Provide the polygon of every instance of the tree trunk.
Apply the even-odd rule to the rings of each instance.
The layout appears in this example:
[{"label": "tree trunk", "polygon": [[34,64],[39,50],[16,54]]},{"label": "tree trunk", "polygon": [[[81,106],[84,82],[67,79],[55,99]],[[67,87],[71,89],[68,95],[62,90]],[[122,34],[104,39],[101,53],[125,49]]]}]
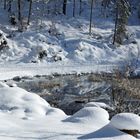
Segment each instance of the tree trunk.
[{"label": "tree trunk", "polygon": [[12,13],[11,12],[12,0],[9,0],[8,3],[8,12]]},{"label": "tree trunk", "polygon": [[89,31],[89,35],[91,35],[92,23],[93,10],[93,1],[95,0],[92,0],[91,3],[91,7],[90,18],[90,22]]},{"label": "tree trunk", "polygon": [[21,0],[18,0],[18,19],[21,23]]},{"label": "tree trunk", "polygon": [[115,44],[116,40],[117,27],[118,21],[118,8],[117,6],[116,13],[115,26],[114,34],[113,41],[113,46]]},{"label": "tree trunk", "polygon": [[79,14],[81,17],[82,9],[82,0],[80,0],[80,3]]},{"label": "tree trunk", "polygon": [[7,1],[5,0],[4,1],[4,9],[6,9],[6,5]]},{"label": "tree trunk", "polygon": [[29,8],[28,19],[27,23],[29,26],[31,16],[32,6],[32,0],[30,0]]},{"label": "tree trunk", "polygon": [[116,41],[116,43],[121,44],[122,44],[124,40],[126,37],[126,26],[128,22],[128,19],[131,13],[131,11],[129,1],[125,0],[117,0],[116,3],[117,10],[116,13],[115,29],[114,35],[114,38],[113,45]]},{"label": "tree trunk", "polygon": [[73,17],[75,17],[75,10],[76,2],[77,1],[73,0]]},{"label": "tree trunk", "polygon": [[66,9],[67,5],[67,0],[64,0],[63,3],[63,14],[66,15],[66,11],[67,7]]}]

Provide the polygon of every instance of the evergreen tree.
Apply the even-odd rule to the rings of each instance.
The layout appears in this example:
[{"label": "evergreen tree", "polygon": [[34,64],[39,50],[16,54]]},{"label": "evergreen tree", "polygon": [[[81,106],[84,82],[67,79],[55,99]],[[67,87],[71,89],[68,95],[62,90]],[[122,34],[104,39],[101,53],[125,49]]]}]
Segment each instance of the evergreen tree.
[{"label": "evergreen tree", "polygon": [[114,37],[113,44],[115,43],[122,44],[124,39],[126,35],[126,26],[128,22],[128,20],[130,13],[130,5],[128,1],[129,0],[116,0],[116,13],[115,28]]}]

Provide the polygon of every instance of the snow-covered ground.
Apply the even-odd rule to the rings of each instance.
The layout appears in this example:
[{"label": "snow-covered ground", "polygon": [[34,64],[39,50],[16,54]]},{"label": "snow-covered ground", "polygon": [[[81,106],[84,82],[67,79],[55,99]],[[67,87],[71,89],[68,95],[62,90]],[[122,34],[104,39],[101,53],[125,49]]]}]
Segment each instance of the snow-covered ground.
[{"label": "snow-covered ground", "polygon": [[[80,18],[77,14],[76,18],[72,18],[69,14],[69,10],[67,16],[59,15],[48,16],[46,15],[42,17],[40,12],[36,10],[37,6],[34,5],[31,25],[30,25],[26,31],[21,33],[17,31],[17,27],[10,25],[8,17],[8,13],[0,6],[0,29],[3,36],[8,42],[9,48],[1,52],[0,56],[0,60],[1,68],[5,65],[13,65],[13,67],[18,67],[19,64],[22,68],[21,68],[14,70],[18,75],[21,74],[21,69],[25,69],[22,74],[30,74],[41,70],[46,72],[44,74],[50,74],[50,72],[66,73],[71,73],[72,71],[83,72],[87,72],[107,71],[112,65],[111,69],[112,71],[115,65],[115,69],[122,66],[126,67],[129,65],[134,66],[138,71],[139,64],[140,36],[139,20],[136,15],[137,10],[135,9],[130,20],[128,27],[128,33],[129,39],[125,41],[124,45],[119,47],[115,47],[112,43],[114,24],[110,13],[108,13],[110,17],[108,18],[104,18],[99,6],[94,9],[94,12],[92,34],[90,37],[88,33],[89,21],[88,13],[89,15],[89,10],[85,10]],[[36,67],[30,67],[31,63],[35,63]],[[40,58],[42,53],[44,55],[42,59]],[[23,67],[28,67],[27,69],[23,68]],[[12,75],[15,75],[14,71]],[[78,67],[82,66],[82,68]],[[6,75],[10,75],[9,73]],[[2,14],[5,13],[5,15]]]},{"label": "snow-covered ground", "polygon": [[109,115],[107,111],[99,107],[86,107],[82,109],[73,115],[68,117],[62,110],[55,108],[51,107],[48,103],[37,95],[26,91],[20,88],[16,87],[9,87],[1,82],[0,93],[0,139],[9,140],[33,140],[37,139],[46,140],[70,140],[83,139],[87,139],[100,140],[98,139],[107,140],[125,140],[123,139],[131,140],[135,140],[137,139],[120,131],[109,124]]},{"label": "snow-covered ground", "polygon": [[[99,7],[95,8],[94,11],[92,34],[90,37],[88,33],[89,21],[89,10],[82,14],[83,16],[77,16],[73,19],[70,15],[66,16],[62,15],[54,15],[46,16],[37,11],[38,5],[34,5],[32,20],[30,25],[25,32],[20,32],[17,30],[17,26],[10,25],[7,13],[0,4],[0,40],[6,40],[8,44],[8,47],[0,51],[0,80],[10,79],[16,76],[50,75],[55,73],[64,74],[73,74],[86,73],[95,72],[93,73],[102,72],[111,72],[116,69],[130,65],[136,67],[136,73],[140,73],[140,31],[139,20],[136,16],[136,9],[133,13],[128,26],[129,39],[125,41],[125,43],[119,47],[112,46],[112,41],[114,26],[114,22],[111,16],[109,14],[109,18],[104,18],[99,11]],[[91,103],[71,116],[66,115],[62,110],[52,107],[43,99],[37,95],[26,91],[16,86],[10,87],[3,83],[0,83],[0,139],[7,140],[51,140],[73,140],[78,139],[109,140],[137,140],[137,139],[119,130],[112,125],[109,120],[109,115],[107,111],[101,108],[104,104],[99,104]],[[124,123],[121,119],[119,123]]]}]

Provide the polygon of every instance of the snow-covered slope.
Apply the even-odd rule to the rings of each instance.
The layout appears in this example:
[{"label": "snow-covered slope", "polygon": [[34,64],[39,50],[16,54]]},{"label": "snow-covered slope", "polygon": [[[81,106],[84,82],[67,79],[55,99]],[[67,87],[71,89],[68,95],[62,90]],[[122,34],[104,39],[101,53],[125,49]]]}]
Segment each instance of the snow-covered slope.
[{"label": "snow-covered slope", "polygon": [[[137,21],[135,26],[131,26],[133,25],[134,18],[138,20],[136,14],[136,10],[133,11],[133,14],[128,27],[129,37],[125,44],[117,48],[112,45],[112,41],[114,26],[114,22],[110,14],[108,18],[104,18],[101,13],[99,6],[95,7],[93,12],[95,13],[93,19],[94,26],[92,29],[92,34],[90,37],[88,33],[89,22],[89,18],[87,15],[89,14],[89,10],[84,10],[81,17],[79,15],[75,18],[69,17],[71,16],[57,15],[58,16],[53,15],[53,20],[51,16],[42,17],[33,9],[34,13],[33,15],[31,24],[26,31],[22,32],[22,33],[17,31],[17,27],[10,25],[8,17],[8,13],[0,5],[0,29],[4,37],[6,37],[9,48],[0,53],[0,63],[9,65],[10,64],[21,64],[27,65],[33,63],[40,63],[46,65],[50,64],[55,65],[56,63],[60,65],[59,67],[62,67],[66,65],[88,65],[92,66],[97,65],[113,65],[122,66],[132,65],[139,66],[139,49],[140,44],[139,33],[140,29]],[[43,22],[38,23],[40,19]],[[34,8],[38,7],[35,4]],[[132,43],[135,41],[136,43]]]}]

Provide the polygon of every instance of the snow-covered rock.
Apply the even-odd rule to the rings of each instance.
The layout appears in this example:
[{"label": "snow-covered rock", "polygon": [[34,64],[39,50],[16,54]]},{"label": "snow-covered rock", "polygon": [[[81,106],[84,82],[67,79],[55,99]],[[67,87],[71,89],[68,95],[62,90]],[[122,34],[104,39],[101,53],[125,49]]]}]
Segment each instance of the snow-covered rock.
[{"label": "snow-covered rock", "polygon": [[140,133],[140,117],[138,115],[131,113],[121,113],[116,115],[111,119],[111,120],[110,124],[116,128],[120,130],[138,130]]},{"label": "snow-covered rock", "polygon": [[87,123],[93,124],[93,128],[96,129],[98,129],[104,126],[109,123],[109,115],[107,111],[101,108],[97,107],[86,107],[80,110],[70,117],[63,121],[66,121],[64,122],[80,123],[89,124]]}]

